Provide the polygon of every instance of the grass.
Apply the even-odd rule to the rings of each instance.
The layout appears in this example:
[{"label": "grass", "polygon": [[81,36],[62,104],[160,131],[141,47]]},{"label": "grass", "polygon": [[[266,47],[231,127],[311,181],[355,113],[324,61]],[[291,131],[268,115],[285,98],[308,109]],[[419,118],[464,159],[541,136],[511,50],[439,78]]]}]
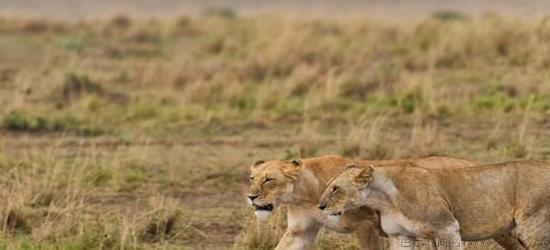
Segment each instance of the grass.
[{"label": "grass", "polygon": [[[227,18],[222,10],[213,10],[206,17],[171,20],[136,20],[120,15],[106,21],[75,23],[55,23],[39,20],[5,20],[0,28],[0,41],[6,42],[5,50],[10,50],[21,41],[43,52],[19,55],[21,63],[4,62],[2,67],[11,81],[2,81],[10,90],[3,96],[7,103],[18,103],[3,109],[10,112],[41,107],[41,111],[54,115],[61,112],[76,113],[86,117],[95,117],[101,130],[116,134],[124,133],[138,124],[151,127],[170,122],[176,128],[212,117],[224,120],[265,120],[269,122],[299,120],[307,102],[312,117],[318,119],[329,112],[341,121],[359,115],[371,118],[388,112],[403,116],[419,113],[462,118],[503,110],[509,113],[521,113],[530,98],[534,98],[533,108],[543,114],[548,114],[550,107],[546,72],[550,64],[546,55],[550,30],[544,19],[537,21],[524,21],[492,16],[476,19],[458,18],[451,12],[434,13],[434,17],[408,24],[393,24],[370,20],[343,19],[335,20],[305,20],[276,17]],[[30,67],[30,61],[41,61],[42,66]],[[129,112],[125,120],[119,117]],[[140,110],[131,110],[135,105]]]},{"label": "grass", "polygon": [[[494,15],[472,18],[450,11],[439,12],[423,19],[408,23],[354,18],[303,19],[278,16],[239,17],[237,13],[226,9],[208,9],[203,16],[145,20],[121,15],[93,21],[65,22],[27,18],[0,18],[0,116],[0,196],[5,202],[0,205],[0,247],[11,249],[271,249],[284,231],[284,214],[281,210],[269,223],[260,224],[254,220],[242,197],[248,165],[258,159],[285,159],[335,153],[353,157],[379,159],[447,155],[488,162],[520,158],[550,159],[550,58],[550,26],[547,18],[529,21]],[[358,249],[355,237],[322,231],[315,249]]]}]

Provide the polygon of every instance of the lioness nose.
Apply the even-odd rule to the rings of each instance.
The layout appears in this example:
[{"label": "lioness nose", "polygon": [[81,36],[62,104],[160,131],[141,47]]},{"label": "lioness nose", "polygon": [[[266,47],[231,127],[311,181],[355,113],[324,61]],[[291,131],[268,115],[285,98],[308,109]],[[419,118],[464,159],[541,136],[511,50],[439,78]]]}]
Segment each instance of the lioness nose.
[{"label": "lioness nose", "polygon": [[258,195],[252,194],[248,194],[247,197],[252,201],[254,201],[257,197],[258,199]]},{"label": "lioness nose", "polygon": [[323,210],[328,206],[325,204],[321,204],[317,207],[321,210]]}]

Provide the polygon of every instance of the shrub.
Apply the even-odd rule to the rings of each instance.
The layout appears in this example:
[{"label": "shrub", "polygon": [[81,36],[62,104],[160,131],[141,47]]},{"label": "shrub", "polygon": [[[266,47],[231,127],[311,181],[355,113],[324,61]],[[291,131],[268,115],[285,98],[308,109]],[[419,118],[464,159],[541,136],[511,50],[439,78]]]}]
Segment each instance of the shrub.
[{"label": "shrub", "polygon": [[203,14],[204,16],[211,17],[217,17],[227,19],[234,19],[238,16],[237,15],[236,11],[228,7],[211,7],[204,9]]},{"label": "shrub", "polygon": [[463,14],[457,11],[451,10],[441,10],[433,13],[432,16],[435,19],[442,21],[452,21],[463,20],[467,19],[466,15]]},{"label": "shrub", "polygon": [[11,112],[4,116],[2,121],[2,125],[5,129],[12,130],[21,131],[30,129],[31,125],[31,121],[29,117],[25,114],[21,112]]},{"label": "shrub", "polygon": [[64,83],[62,89],[62,94],[64,99],[68,102],[75,100],[86,94],[92,93],[101,94],[104,92],[103,88],[97,83],[91,81],[87,74],[83,73],[70,72],[66,74]]}]

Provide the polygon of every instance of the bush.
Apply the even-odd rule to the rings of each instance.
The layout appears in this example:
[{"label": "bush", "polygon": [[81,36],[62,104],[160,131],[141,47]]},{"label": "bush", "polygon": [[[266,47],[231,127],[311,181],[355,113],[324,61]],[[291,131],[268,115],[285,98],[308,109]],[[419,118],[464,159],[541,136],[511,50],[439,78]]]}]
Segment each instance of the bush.
[{"label": "bush", "polygon": [[442,11],[437,11],[432,14],[432,17],[435,19],[442,21],[451,21],[464,20],[468,18],[463,14],[457,11],[451,10],[440,10]]},{"label": "bush", "polygon": [[53,116],[52,118],[48,118],[41,116],[33,116],[21,111],[15,111],[5,115],[2,119],[1,126],[2,128],[13,131],[19,131],[36,132],[40,131],[59,132],[69,132],[83,136],[95,136],[103,134],[106,132],[104,129],[88,124],[84,121],[78,119],[71,115],[67,114],[59,116]]},{"label": "bush", "polygon": [[66,74],[64,83],[62,89],[62,94],[65,101],[69,102],[79,98],[84,95],[92,93],[100,95],[104,92],[103,88],[97,83],[91,81],[87,74],[81,73],[69,72],[71,73]]},{"label": "bush", "polygon": [[234,19],[238,16],[237,15],[236,11],[230,8],[226,7],[209,7],[211,8],[207,8],[203,11],[203,15],[209,17],[218,17],[226,19]]},{"label": "bush", "polygon": [[11,112],[3,117],[2,123],[2,127],[6,129],[11,130],[21,131],[30,129],[31,125],[31,123],[30,119],[26,114],[19,112]]}]

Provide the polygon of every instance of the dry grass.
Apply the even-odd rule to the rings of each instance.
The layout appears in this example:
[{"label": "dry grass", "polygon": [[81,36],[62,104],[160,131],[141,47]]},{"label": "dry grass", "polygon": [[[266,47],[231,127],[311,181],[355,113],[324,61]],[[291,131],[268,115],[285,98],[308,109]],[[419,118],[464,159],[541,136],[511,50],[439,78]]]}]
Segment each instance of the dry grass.
[{"label": "dry grass", "polygon": [[[46,249],[76,249],[89,248],[112,249],[271,249],[284,230],[284,214],[281,210],[268,224],[257,224],[241,197],[246,183],[247,165],[256,160],[339,153],[352,157],[377,159],[439,155],[449,155],[488,162],[518,158],[550,159],[550,57],[550,22],[546,19],[526,21],[491,15],[476,19],[444,13],[411,23],[395,23],[365,19],[298,19],[270,16],[240,18],[233,13],[212,9],[200,17],[183,17],[170,20],[144,20],[118,16],[109,19],[74,23],[32,19],[0,19],[0,168],[4,173],[0,178],[0,222],[1,227],[0,246],[8,248]],[[315,249],[358,249],[355,237],[322,231]]]}]

